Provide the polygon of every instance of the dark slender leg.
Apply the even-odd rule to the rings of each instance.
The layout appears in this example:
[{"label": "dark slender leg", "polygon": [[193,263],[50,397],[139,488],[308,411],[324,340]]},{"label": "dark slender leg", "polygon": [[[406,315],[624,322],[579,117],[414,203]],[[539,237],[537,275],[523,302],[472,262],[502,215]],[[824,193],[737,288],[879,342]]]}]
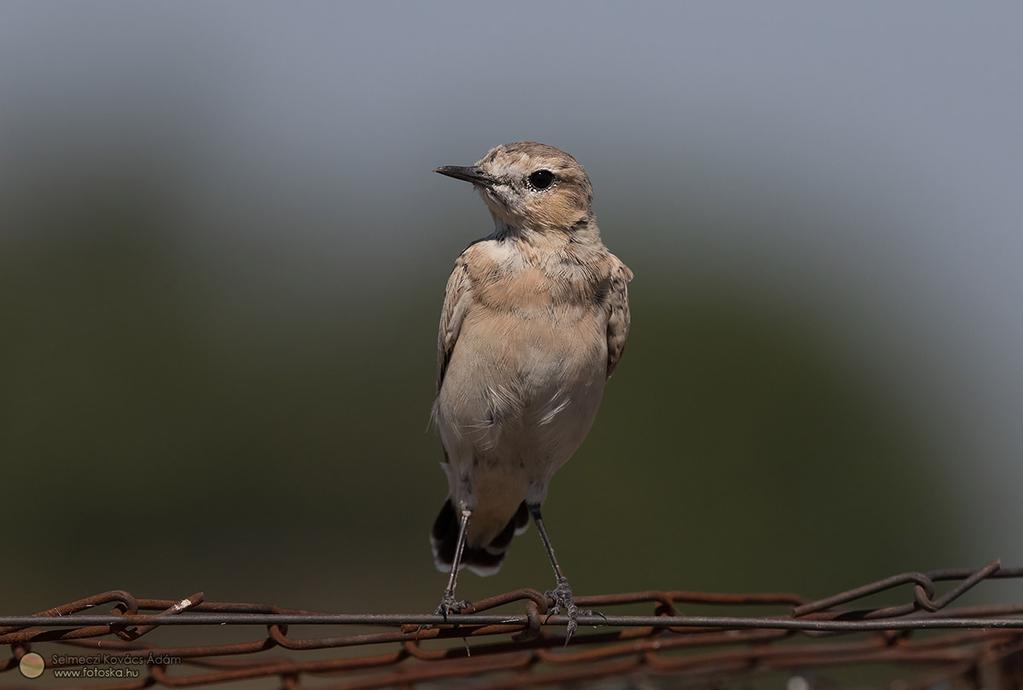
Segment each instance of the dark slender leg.
[{"label": "dark slender leg", "polygon": [[556,587],[546,593],[553,600],[553,606],[549,611],[549,615],[556,615],[563,606],[569,619],[567,627],[566,645],[570,641],[577,628],[576,618],[580,614],[573,598],[572,590],[556,558],[551,541],[546,530],[539,505],[530,505],[529,510],[535,523],[554,572],[556,580]]},{"label": "dark slender leg", "polygon": [[455,599],[455,590],[457,582],[457,576],[465,545],[468,526],[472,511],[462,509],[459,520],[459,531],[448,582],[440,603],[435,612],[441,614],[446,618],[449,613],[458,613],[464,608],[468,606],[467,602]]}]

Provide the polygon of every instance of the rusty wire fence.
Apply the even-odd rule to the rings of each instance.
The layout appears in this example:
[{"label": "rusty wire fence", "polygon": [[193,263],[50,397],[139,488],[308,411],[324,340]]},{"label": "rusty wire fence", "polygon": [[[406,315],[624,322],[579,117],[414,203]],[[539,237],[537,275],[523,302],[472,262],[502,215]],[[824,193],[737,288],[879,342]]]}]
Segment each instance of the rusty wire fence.
[{"label": "rusty wire fence", "polygon": [[[580,607],[600,612],[579,618],[579,633],[565,646],[566,617],[545,615],[549,604],[544,594],[527,588],[484,599],[455,616],[385,614],[332,614],[257,604],[206,601],[200,592],[178,600],[140,598],[123,591],[104,592],[27,616],[0,616],[0,641],[11,650],[10,658],[0,659],[0,687],[133,689],[156,685],[237,687],[236,681],[262,681],[260,688],[355,690],[438,687],[505,688],[566,685],[613,678],[614,687],[720,687],[771,681],[770,687],[809,688],[819,687],[978,688],[1023,688],[1023,602],[950,607],[965,592],[990,588],[992,579],[1023,578],[1023,568],[1004,568],[996,561],[981,568],[902,573],[813,602],[789,593],[710,593],[666,590],[576,597]],[[157,636],[173,631],[188,631],[186,644],[156,643]]]}]

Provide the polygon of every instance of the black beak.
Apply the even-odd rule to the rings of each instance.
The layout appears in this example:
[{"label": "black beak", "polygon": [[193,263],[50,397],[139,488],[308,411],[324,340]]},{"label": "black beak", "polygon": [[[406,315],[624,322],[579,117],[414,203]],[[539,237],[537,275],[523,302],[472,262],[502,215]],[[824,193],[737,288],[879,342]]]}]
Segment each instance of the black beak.
[{"label": "black beak", "polygon": [[495,184],[495,180],[475,166],[468,167],[460,166],[442,166],[435,169],[434,172],[457,179],[470,182],[476,185],[489,186]]}]

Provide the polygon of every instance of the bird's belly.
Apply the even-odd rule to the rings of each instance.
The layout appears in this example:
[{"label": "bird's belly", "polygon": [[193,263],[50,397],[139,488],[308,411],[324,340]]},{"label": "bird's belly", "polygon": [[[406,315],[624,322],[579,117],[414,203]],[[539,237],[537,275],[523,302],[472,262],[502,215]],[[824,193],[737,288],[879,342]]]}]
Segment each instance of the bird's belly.
[{"label": "bird's belly", "polygon": [[542,498],[551,475],[570,458],[588,433],[601,401],[606,374],[606,345],[602,324],[576,320],[531,319],[509,314],[491,315],[478,321],[467,318],[447,369],[437,403],[437,421],[448,457],[448,473],[453,495],[465,495],[472,502],[501,488],[515,504],[533,494]]}]

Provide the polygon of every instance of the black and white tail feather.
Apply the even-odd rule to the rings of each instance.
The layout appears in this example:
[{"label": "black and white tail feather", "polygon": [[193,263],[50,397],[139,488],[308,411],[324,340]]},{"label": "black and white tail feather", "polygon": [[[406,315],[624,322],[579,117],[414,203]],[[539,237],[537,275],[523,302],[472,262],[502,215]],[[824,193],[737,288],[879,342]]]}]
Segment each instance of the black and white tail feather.
[{"label": "black and white tail feather", "polygon": [[[459,569],[466,568],[480,576],[494,575],[499,571],[513,538],[527,531],[529,523],[529,512],[525,502],[522,501],[516,513],[503,529],[488,545],[481,547],[465,546]],[[458,516],[449,497],[444,503],[434,523],[431,534],[431,542],[435,565],[439,571],[449,573],[451,569],[458,537],[459,525]]]}]

